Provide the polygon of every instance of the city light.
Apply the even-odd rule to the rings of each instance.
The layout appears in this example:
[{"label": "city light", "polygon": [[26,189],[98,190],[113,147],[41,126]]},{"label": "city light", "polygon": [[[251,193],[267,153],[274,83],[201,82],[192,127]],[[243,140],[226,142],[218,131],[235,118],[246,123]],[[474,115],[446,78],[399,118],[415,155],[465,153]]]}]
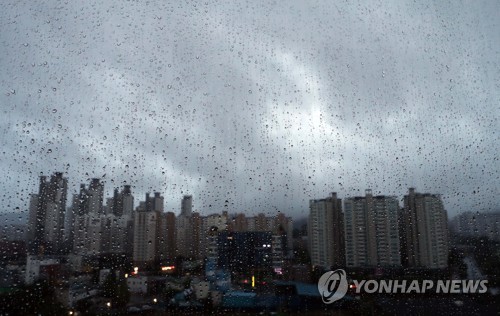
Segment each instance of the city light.
[{"label": "city light", "polygon": [[160,268],[162,269],[160,270],[165,271],[170,271],[175,269],[175,266],[164,266]]},{"label": "city light", "polygon": [[252,287],[255,287],[255,276],[252,276]]}]

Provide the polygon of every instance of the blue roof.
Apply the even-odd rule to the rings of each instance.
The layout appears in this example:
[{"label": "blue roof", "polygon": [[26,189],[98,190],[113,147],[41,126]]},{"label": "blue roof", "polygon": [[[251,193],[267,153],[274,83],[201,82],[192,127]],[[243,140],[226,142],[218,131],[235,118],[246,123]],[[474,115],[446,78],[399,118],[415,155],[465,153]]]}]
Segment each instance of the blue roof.
[{"label": "blue roof", "polygon": [[226,295],[230,296],[243,297],[255,297],[256,295],[257,294],[252,292],[234,291],[230,291],[225,294]]},{"label": "blue roof", "polygon": [[318,288],[316,284],[309,284],[300,282],[286,281],[276,281],[275,283],[276,285],[287,286],[295,286],[297,293],[297,295],[302,296],[311,296],[320,297],[320,292],[319,294]]},{"label": "blue roof", "polygon": [[300,283],[296,283],[296,287],[298,295],[305,296],[316,296],[320,297],[320,294],[317,285],[313,284]]}]

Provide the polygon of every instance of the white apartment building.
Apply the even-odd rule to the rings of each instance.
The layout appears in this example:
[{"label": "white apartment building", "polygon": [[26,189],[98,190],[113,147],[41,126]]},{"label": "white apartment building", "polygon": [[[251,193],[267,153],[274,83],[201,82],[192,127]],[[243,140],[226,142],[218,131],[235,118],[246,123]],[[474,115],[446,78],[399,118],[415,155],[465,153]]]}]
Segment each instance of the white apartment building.
[{"label": "white apartment building", "polygon": [[399,227],[398,223],[399,205],[397,198],[388,196],[373,196],[371,190],[366,190],[365,197],[356,197],[344,199],[345,240],[346,258],[346,265],[349,267],[397,267],[401,266],[400,250]]},{"label": "white apartment building", "polygon": [[325,199],[314,200],[310,200],[309,205],[308,232],[308,246],[312,265],[328,269],[336,267],[342,267],[345,265],[344,232],[344,227],[341,200],[337,198],[337,194],[332,192],[331,196]]},{"label": "white apartment building", "polygon": [[404,207],[402,211],[401,222],[402,226],[400,228],[402,239],[402,257],[404,265],[410,267],[435,269],[447,267],[449,251],[447,214],[444,208],[440,195],[416,193],[414,188],[409,188],[409,194],[404,196]]}]

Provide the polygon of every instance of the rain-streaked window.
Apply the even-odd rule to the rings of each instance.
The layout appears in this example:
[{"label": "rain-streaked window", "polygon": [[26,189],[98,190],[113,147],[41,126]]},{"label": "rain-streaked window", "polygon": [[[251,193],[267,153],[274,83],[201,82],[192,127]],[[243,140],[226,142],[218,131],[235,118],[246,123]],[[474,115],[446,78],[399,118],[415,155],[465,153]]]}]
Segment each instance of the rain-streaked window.
[{"label": "rain-streaked window", "polygon": [[498,140],[500,88],[499,2],[493,1],[470,2],[434,1],[413,2],[239,1],[90,1],[74,2],[52,0],[40,2],[6,1],[0,12],[0,171],[0,315],[163,314],[306,313],[372,314],[494,314],[500,312],[500,226]]}]

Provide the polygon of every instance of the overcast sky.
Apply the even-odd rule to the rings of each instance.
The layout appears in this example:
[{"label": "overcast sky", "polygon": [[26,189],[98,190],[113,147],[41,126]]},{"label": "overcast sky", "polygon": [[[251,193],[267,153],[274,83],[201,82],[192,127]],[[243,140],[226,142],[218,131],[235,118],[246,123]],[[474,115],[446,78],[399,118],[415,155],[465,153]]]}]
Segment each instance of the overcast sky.
[{"label": "overcast sky", "polygon": [[193,194],[195,209],[207,214],[221,211],[275,214],[278,210],[294,216],[308,215],[308,199],[323,198],[335,190],[341,198],[360,195],[369,187],[376,194],[403,196],[411,185],[420,192],[441,193],[450,217],[460,212],[499,209],[499,184],[500,24],[500,1],[400,1],[335,2],[326,1],[191,1],[87,1],[17,1],[3,2],[0,12],[0,129],[1,211],[25,210],[31,194],[38,191],[38,176],[60,170],[69,178],[70,194],[94,177],[104,178],[108,196],[114,187],[130,183],[138,204],[147,191],[159,191],[165,196],[166,210],[179,212],[182,195]]}]

